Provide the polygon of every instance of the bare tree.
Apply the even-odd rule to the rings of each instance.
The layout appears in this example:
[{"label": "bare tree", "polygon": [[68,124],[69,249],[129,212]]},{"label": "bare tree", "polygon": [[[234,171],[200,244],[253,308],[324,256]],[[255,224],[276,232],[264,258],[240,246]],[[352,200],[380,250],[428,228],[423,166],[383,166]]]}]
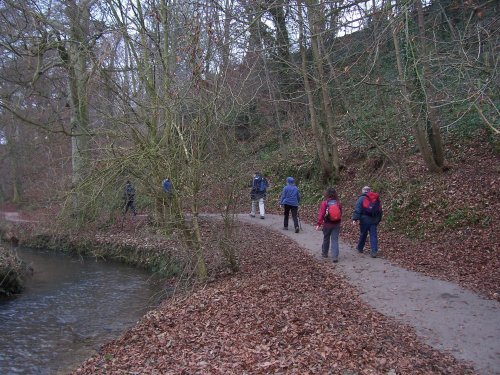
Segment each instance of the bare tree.
[{"label": "bare tree", "polygon": [[[418,15],[418,35],[411,29],[412,17],[409,7],[402,5],[400,15],[403,17],[399,23],[394,20],[392,24],[392,31],[401,91],[404,101],[404,106],[406,113],[406,119],[412,126],[417,143],[427,168],[433,172],[442,172],[444,164],[441,136],[433,104],[426,94],[430,91],[430,83],[428,79],[428,67],[425,61],[426,55],[425,35],[423,35],[423,19]],[[406,64],[403,60],[399,36],[403,31],[403,41],[408,52],[405,54]],[[417,10],[421,8],[420,0],[416,0],[417,4]],[[426,130],[428,122],[431,126],[428,131]],[[409,71],[405,72],[405,67],[410,67]],[[419,115],[423,109],[423,118]],[[414,40],[418,40],[417,45]]]},{"label": "bare tree", "polygon": [[[320,157],[323,168],[322,172],[324,181],[328,180],[332,177],[337,178],[339,174],[341,165],[338,149],[338,144],[336,126],[332,106],[332,99],[328,87],[328,78],[324,70],[324,66],[325,60],[320,47],[322,43],[321,39],[324,32],[324,19],[322,15],[324,12],[321,4],[314,0],[306,0],[308,18],[311,37],[311,48],[313,56],[314,72],[314,78],[320,90],[322,108],[326,123],[324,127],[317,125],[317,144],[319,145]],[[313,103],[309,102],[309,110],[311,111]],[[304,53],[303,55],[303,69],[304,67]]]},{"label": "bare tree", "polygon": [[306,48],[305,44],[304,25],[302,2],[298,0],[299,43],[302,63],[302,72],[304,83],[304,85],[308,100],[308,108],[310,117],[311,127],[313,132],[316,148],[321,166],[322,170],[323,179],[326,180],[331,176],[331,171],[326,143],[326,139],[323,135],[320,129],[311,82],[307,65]]}]

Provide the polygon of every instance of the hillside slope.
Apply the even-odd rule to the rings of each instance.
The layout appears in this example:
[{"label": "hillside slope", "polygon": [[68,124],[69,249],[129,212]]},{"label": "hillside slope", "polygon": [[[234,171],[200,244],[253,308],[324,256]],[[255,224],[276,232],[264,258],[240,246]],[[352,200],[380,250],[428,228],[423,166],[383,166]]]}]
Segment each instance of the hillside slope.
[{"label": "hillside slope", "polygon": [[[412,149],[407,145],[390,153],[392,159],[397,161],[399,165],[393,165],[374,150],[361,150],[345,145],[341,149],[345,165],[338,183],[334,185],[344,206],[344,218],[340,235],[352,243],[356,243],[359,229],[349,222],[353,207],[363,185],[369,185],[381,194],[384,208],[384,219],[380,227],[380,256],[391,260],[409,269],[450,281],[494,299],[500,300],[500,234],[496,227],[500,221],[500,202],[497,197],[500,180],[500,165],[495,143],[489,141],[487,133],[480,131],[473,140],[459,139],[449,136],[446,141],[448,171],[440,175],[427,172],[418,152],[409,153],[404,150]],[[317,209],[321,194],[325,186],[320,186],[314,163],[314,150],[312,146],[264,153],[260,151],[249,161],[240,161],[249,180],[254,170],[263,170],[271,182],[266,208],[267,212],[280,213],[278,198],[287,175],[294,176],[302,194],[301,219],[311,223],[316,221]],[[242,182],[238,206],[241,213],[249,210],[248,190]],[[205,210],[214,210],[214,206],[206,205]]]}]

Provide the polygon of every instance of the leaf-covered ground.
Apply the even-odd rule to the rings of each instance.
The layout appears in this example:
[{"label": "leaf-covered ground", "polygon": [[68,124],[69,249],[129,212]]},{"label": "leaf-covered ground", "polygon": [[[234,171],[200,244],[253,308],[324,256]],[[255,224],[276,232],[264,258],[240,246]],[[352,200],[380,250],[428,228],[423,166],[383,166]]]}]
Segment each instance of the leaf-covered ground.
[{"label": "leaf-covered ground", "polygon": [[[411,329],[384,317],[360,301],[355,289],[336,273],[330,262],[320,263],[302,250],[293,242],[265,228],[247,227],[237,229],[237,244],[240,251],[241,271],[232,276],[221,278],[192,293],[167,301],[158,309],[150,312],[133,328],[117,340],[105,345],[99,353],[76,370],[77,374],[337,374],[472,374],[472,370],[451,357],[420,343]],[[204,224],[204,231],[218,232],[216,224]]]}]

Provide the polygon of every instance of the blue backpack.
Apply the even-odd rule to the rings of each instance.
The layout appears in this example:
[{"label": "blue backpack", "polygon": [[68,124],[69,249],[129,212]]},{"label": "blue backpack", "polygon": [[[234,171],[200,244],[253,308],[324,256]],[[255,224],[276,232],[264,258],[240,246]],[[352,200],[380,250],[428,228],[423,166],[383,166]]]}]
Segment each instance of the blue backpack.
[{"label": "blue backpack", "polygon": [[267,187],[267,180],[261,176],[258,177],[253,179],[253,190],[257,192],[265,192]]},{"label": "blue backpack", "polygon": [[165,179],[163,182],[163,189],[166,193],[170,193],[172,189],[172,184],[170,180],[169,179]]}]

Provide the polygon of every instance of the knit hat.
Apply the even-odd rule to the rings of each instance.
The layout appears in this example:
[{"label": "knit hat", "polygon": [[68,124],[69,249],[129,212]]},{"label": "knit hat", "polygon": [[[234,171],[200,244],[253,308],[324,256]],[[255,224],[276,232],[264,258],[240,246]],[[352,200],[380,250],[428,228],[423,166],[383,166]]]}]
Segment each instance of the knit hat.
[{"label": "knit hat", "polygon": [[294,182],[294,178],[292,177],[287,177],[286,182],[289,184],[293,184]]},{"label": "knit hat", "polygon": [[371,192],[371,188],[368,186],[364,186],[362,189],[362,193],[364,194],[370,192]]}]

